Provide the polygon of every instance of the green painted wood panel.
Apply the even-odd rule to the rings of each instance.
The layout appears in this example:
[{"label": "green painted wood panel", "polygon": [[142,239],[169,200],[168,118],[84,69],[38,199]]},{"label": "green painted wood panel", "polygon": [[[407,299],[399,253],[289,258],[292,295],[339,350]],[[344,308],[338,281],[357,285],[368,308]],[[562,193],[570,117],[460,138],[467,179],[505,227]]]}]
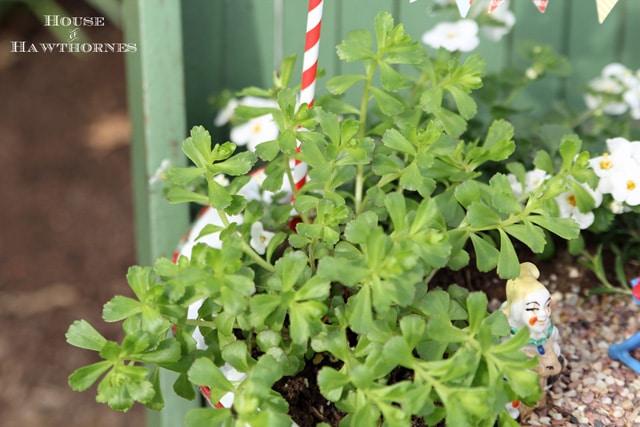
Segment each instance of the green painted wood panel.
[{"label": "green painted wood panel", "polygon": [[[224,89],[237,89],[250,85],[270,86],[272,75],[283,56],[294,54],[298,57],[293,83],[298,84],[300,79],[306,21],[307,0],[220,0],[182,2],[188,125],[203,124],[214,133],[212,122],[215,111],[208,99]],[[583,0],[553,0],[545,13],[540,13],[530,0],[511,1],[517,22],[511,34],[499,43],[490,41],[481,35],[481,43],[477,51],[487,59],[487,71],[495,71],[506,65],[523,65],[516,52],[523,42],[529,40],[552,45],[559,52],[568,55],[574,65],[574,73],[569,79],[551,78],[534,84],[531,91],[522,95],[521,103],[539,108],[555,99],[567,97],[572,106],[580,106],[582,102],[579,92],[608,62],[621,61],[631,67],[640,67],[640,56],[634,53],[633,41],[640,39],[640,27],[634,23],[634,17],[640,16],[640,2],[620,2],[603,24],[598,24],[595,5]],[[423,33],[442,19],[432,13],[433,1],[421,0],[411,3],[407,0],[325,0],[319,66],[326,71],[326,75],[317,85],[317,97],[325,94],[324,84],[328,78],[338,73],[359,71],[358,65],[342,64],[335,53],[335,45],[353,29],[372,28],[373,18],[381,10],[390,11],[413,38],[419,40]],[[447,19],[455,20],[460,17],[453,13]]]},{"label": "green painted wood panel", "polygon": [[[143,265],[150,265],[159,257],[171,257],[181,236],[188,228],[188,208],[184,205],[169,205],[165,199],[161,182],[153,184],[150,179],[166,159],[175,165],[182,165],[186,163],[180,149],[186,131],[185,122],[185,100],[183,88],[182,38],[179,3],[154,0],[124,0],[124,39],[138,46],[137,54],[126,55],[126,70],[128,86],[128,102],[133,131],[131,149],[134,187],[137,261]],[[147,411],[147,426],[168,427],[181,426],[187,409],[197,404],[177,397],[171,388],[177,376],[164,370],[159,374],[166,405],[162,411]]]}]

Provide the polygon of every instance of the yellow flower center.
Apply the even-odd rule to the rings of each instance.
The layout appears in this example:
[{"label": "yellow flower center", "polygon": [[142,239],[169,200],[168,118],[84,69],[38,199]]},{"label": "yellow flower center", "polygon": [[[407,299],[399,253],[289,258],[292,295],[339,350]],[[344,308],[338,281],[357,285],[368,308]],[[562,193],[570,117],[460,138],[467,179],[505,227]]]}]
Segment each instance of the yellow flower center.
[{"label": "yellow flower center", "polygon": [[602,158],[599,163],[599,167],[603,170],[608,170],[612,168],[613,167],[613,163],[609,158],[609,153],[605,152],[602,157]]},{"label": "yellow flower center", "polygon": [[575,197],[576,196],[572,194],[567,197],[568,204],[569,203],[572,207],[576,207],[577,205]]},{"label": "yellow flower center", "polygon": [[637,186],[636,182],[632,180],[628,180],[626,184],[626,186],[627,190],[631,191],[635,190],[636,186]]},{"label": "yellow flower center", "polygon": [[254,134],[259,134],[261,131],[261,124],[257,122],[256,122],[253,127],[252,130]]}]

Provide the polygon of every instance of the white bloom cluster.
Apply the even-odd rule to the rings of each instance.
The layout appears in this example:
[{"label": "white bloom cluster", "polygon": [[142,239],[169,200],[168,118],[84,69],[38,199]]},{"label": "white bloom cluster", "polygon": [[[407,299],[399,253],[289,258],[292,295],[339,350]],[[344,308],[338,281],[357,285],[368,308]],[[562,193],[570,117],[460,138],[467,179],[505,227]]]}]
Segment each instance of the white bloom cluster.
[{"label": "white bloom cluster", "polygon": [[[629,141],[624,138],[619,137],[607,140],[607,152],[590,160],[590,165],[600,180],[596,189],[591,189],[587,184],[580,184],[593,199],[596,208],[602,204],[604,195],[610,195],[614,202],[607,207],[615,214],[623,213],[631,206],[640,206],[640,141]],[[572,218],[577,222],[581,229],[586,229],[593,224],[595,217],[593,211],[581,212],[576,201],[576,196],[571,190],[560,195],[555,199],[558,206],[560,216],[564,218]],[[508,178],[515,196],[520,199],[532,192],[548,179],[549,175],[545,171],[538,169],[526,172],[524,183],[519,181],[514,174],[509,174]]]},{"label": "white bloom cluster", "polygon": [[626,204],[629,206],[636,206],[640,205],[640,141],[629,141],[624,138],[619,137],[607,140],[607,147],[608,151],[601,156],[591,159],[591,166],[600,179],[597,189],[601,194],[610,194],[615,202],[619,204]]},{"label": "white bloom cluster", "polygon": [[622,64],[618,63],[611,63],[603,68],[601,75],[591,81],[588,86],[588,91],[584,97],[585,103],[590,110],[601,109],[605,114],[614,115],[620,115],[629,112],[630,116],[636,120],[640,119],[640,70],[634,72]]},{"label": "white bloom cluster", "polygon": [[[422,39],[423,43],[436,49],[441,47],[449,51],[471,52],[480,44],[479,33],[483,34],[492,41],[498,41],[510,32],[516,20],[515,16],[509,8],[509,0],[501,4],[490,16],[487,11],[490,0],[480,0],[473,3],[472,7],[466,19],[462,19],[454,22],[441,22],[431,29],[423,34]],[[438,5],[445,6],[456,2],[455,0],[435,0]],[[492,20],[488,23],[479,26],[478,22],[488,22],[486,19],[478,20],[483,17],[487,14]]]},{"label": "white bloom cluster", "polygon": [[[240,146],[246,146],[249,151],[255,152],[256,146],[261,143],[273,140],[277,138],[279,133],[278,127],[271,114],[268,114],[253,118],[243,123],[232,126],[230,133],[230,141]],[[246,96],[240,99],[231,99],[225,108],[219,112],[214,122],[215,126],[222,126],[230,122],[234,123],[234,116],[235,110],[238,106],[261,107],[278,107],[277,101],[251,96]]]}]

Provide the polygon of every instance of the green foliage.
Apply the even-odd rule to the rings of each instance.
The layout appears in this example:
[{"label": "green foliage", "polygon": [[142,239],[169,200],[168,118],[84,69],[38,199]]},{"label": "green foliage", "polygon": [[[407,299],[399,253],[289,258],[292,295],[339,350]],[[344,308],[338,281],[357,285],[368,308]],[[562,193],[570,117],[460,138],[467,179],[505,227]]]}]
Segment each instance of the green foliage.
[{"label": "green foliage", "polygon": [[[180,373],[175,389],[193,399],[188,383],[210,387],[214,401],[230,391],[236,394],[233,409],[196,409],[187,415],[188,426],[290,426],[287,403],[272,387],[282,377],[294,375],[314,359],[331,360],[317,375],[321,393],[346,414],[341,426],[408,426],[413,416],[422,417],[429,426],[444,420],[451,426],[493,426],[498,417],[506,421],[505,404],[515,399],[534,403],[540,394],[534,361],[520,350],[528,339],[526,328],[510,339],[510,329],[502,312],[488,314],[486,296],[451,285],[446,292],[429,283],[439,269],[461,269],[469,264],[473,250],[480,271],[496,270],[503,279],[518,276],[519,266],[513,238],[538,253],[544,249],[548,231],[564,238],[576,238],[579,230],[574,221],[558,219],[552,202],[587,166],[577,138],[567,137],[558,148],[562,160],[558,166],[540,154],[538,162],[554,175],[524,200],[516,199],[504,172],[486,173],[503,167],[515,150],[513,125],[496,119],[477,138],[465,138],[478,107],[471,94],[482,85],[483,60],[476,55],[463,60],[442,51],[431,59],[386,12],[376,17],[373,34],[356,30],[336,48],[341,60],[363,64],[362,73],[335,77],[327,83],[332,94],[310,109],[295,106],[295,92],[287,87],[292,61],[288,58],[273,90],[250,89],[249,93],[275,96],[280,108],[241,108],[238,114],[248,118],[271,113],[280,131],[278,139],[258,146],[257,153],[238,152],[232,143],[213,144],[205,129],[195,126],[181,147],[194,166],[172,169],[167,175],[167,195],[171,202],[193,202],[211,206],[223,224],[209,226],[202,233],[218,233],[222,247],[195,246],[190,259],[158,260],[153,267],[132,267],[127,277],[136,299],[116,296],[104,306],[105,321],[122,321],[126,335],[121,345],[107,340],[83,320],[72,324],[66,337],[71,345],[99,352],[103,361],[79,369],[68,379],[73,389],[85,390],[98,380],[98,400],[125,411],[136,401],[153,408],[163,406],[155,371],[159,366]],[[290,229],[291,200],[250,201],[240,192],[245,176],[258,161],[264,162],[266,177],[261,189],[277,191],[284,180],[289,181],[299,221]],[[259,221],[277,233],[263,256],[252,247],[250,229]],[[309,180],[301,189],[295,189],[291,167],[294,159],[307,163]],[[247,375],[243,380],[229,381],[218,368],[226,364]],[[362,95],[360,105],[346,105],[340,95],[359,89]],[[189,305],[205,299],[196,319],[186,318]],[[197,350],[192,334],[198,326],[208,348]],[[237,178],[225,187],[216,179],[219,174]],[[243,218],[241,224],[231,219],[235,214]]]}]

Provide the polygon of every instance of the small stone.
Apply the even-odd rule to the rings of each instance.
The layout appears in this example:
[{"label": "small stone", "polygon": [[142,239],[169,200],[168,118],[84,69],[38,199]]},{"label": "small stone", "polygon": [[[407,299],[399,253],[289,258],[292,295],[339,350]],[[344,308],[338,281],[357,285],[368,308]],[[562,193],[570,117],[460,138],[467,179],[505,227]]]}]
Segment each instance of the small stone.
[{"label": "small stone", "polygon": [[616,418],[621,418],[623,417],[625,412],[622,408],[616,407],[614,410],[612,415]]}]

